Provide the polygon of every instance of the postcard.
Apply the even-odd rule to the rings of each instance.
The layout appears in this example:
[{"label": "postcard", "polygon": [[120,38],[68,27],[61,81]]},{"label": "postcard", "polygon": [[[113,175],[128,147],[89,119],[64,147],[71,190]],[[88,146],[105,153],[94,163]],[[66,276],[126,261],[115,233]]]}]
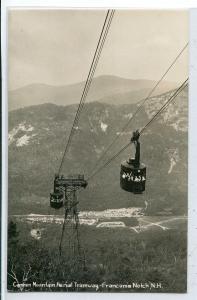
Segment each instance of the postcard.
[{"label": "postcard", "polygon": [[188,10],[105,9],[13,8],[7,10],[8,38],[7,46],[8,72],[8,201],[7,292],[57,292],[132,293],[187,293],[187,259],[188,255],[187,234],[188,210],[188,148],[189,14]]}]

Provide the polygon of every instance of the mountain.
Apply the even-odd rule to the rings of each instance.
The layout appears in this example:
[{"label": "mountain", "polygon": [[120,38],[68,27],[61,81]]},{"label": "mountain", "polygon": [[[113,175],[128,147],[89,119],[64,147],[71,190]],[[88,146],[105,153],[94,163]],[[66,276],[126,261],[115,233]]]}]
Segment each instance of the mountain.
[{"label": "mountain", "polygon": [[[119,77],[106,75],[107,76],[100,76],[93,79],[88,98],[88,102],[97,101],[113,104],[135,103],[147,96],[150,91],[157,82],[150,80],[137,80],[127,79]],[[9,98],[9,110],[13,110],[27,106],[38,105],[46,103],[52,103],[58,105],[68,105],[78,103],[82,94],[85,82],[76,83],[76,84],[61,86],[54,86],[43,84],[32,84],[15,90],[9,91],[8,100]],[[157,89],[157,94],[159,94],[175,88],[177,84],[169,82],[162,82]]]},{"label": "mountain", "polygon": [[[80,199],[80,208],[84,210],[101,210],[109,208],[140,206],[146,201],[148,204],[147,213],[154,214],[166,209],[171,211],[175,214],[187,213],[187,138],[188,90],[183,90],[176,99],[147,129],[141,137],[141,159],[147,166],[147,177],[146,192],[142,195],[134,195],[122,190],[119,183],[120,162],[132,155],[133,147],[129,148],[93,178],[90,180],[87,189],[79,191]],[[42,104],[19,109],[9,113],[9,208],[11,213],[55,213],[49,206],[49,194],[53,184],[53,177],[59,166],[76,111],[77,105],[59,106],[52,104]],[[150,98],[129,126],[122,133],[121,129],[136,110],[139,104],[131,104],[115,105],[98,102],[87,103],[82,113],[70,148],[67,154],[65,163],[62,171],[66,174],[73,173],[85,173],[86,177],[96,170],[95,165],[100,156],[117,134],[119,137],[102,164],[125,145],[130,139],[132,131],[145,125],[171,95],[172,91]]]}]

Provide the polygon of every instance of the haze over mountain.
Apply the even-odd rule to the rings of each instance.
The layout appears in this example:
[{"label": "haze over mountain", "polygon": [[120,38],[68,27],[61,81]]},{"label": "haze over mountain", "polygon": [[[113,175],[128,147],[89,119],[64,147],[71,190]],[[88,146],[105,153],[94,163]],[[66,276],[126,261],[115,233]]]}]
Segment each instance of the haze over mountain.
[{"label": "haze over mountain", "polygon": [[[142,205],[145,200],[149,202],[150,213],[154,213],[166,208],[171,209],[175,214],[186,213],[187,209],[187,134],[188,92],[186,88],[167,109],[148,128],[141,137],[141,159],[147,166],[147,183],[146,192],[142,195],[134,195],[121,190],[119,182],[120,163],[132,155],[132,147],[123,153],[105,169],[90,181],[86,190],[80,192],[80,208],[86,210],[129,207]],[[16,110],[9,113],[9,206],[12,213],[54,213],[49,206],[49,194],[53,186],[53,177],[59,166],[76,111],[78,105],[60,106],[52,104],[44,104]],[[130,139],[133,130],[143,127],[173,93],[169,92],[158,96],[152,97],[146,104],[128,128],[122,132],[121,129],[136,110],[136,104],[115,105],[97,102],[87,103],[84,108],[62,171],[66,174],[73,173],[85,173],[86,176],[91,174],[95,169],[95,163],[115,136],[119,135],[119,138],[107,155],[102,164],[115,153],[119,151]]]},{"label": "haze over mountain", "polygon": [[[115,76],[107,75],[105,76],[100,76],[93,79],[87,99],[88,102],[98,101],[113,104],[129,104],[135,103],[144,98],[145,98],[156,83],[157,81],[141,79],[137,80],[127,79]],[[62,86],[53,86],[45,84],[34,83],[15,90],[9,91],[8,99],[9,103],[9,110],[13,110],[27,106],[38,105],[46,103],[53,103],[57,105],[68,105],[78,103],[82,94],[85,82],[80,82],[75,84]],[[172,82],[163,81],[156,90],[153,95],[157,95],[173,89],[177,87],[177,84]]]}]

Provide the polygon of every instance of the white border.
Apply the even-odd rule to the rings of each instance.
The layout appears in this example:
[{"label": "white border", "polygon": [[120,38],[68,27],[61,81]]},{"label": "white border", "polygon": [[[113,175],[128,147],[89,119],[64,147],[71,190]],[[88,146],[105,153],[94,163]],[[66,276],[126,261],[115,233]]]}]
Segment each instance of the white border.
[{"label": "white border", "polygon": [[6,265],[7,257],[7,203],[6,198],[7,200],[7,177],[8,179],[7,172],[8,168],[7,167],[7,160],[8,162],[7,155],[8,155],[7,150],[7,119],[6,117],[7,109],[7,56],[6,45],[7,41],[6,36],[7,38],[6,17],[6,9],[7,8],[3,7],[1,13],[1,19],[2,37],[1,35],[2,43],[2,99],[2,204],[1,229],[2,227],[1,234],[1,252],[2,250],[1,261],[2,268],[1,272],[2,298],[4,300],[5,294],[6,285],[7,263]]},{"label": "white border", "polygon": [[148,294],[130,293],[126,294],[108,293],[97,294],[89,293],[21,293],[14,294],[6,292],[6,247],[7,233],[6,235],[7,223],[7,205],[5,204],[7,197],[7,116],[7,72],[6,33],[6,9],[9,7],[19,7],[59,8],[57,7],[100,8],[110,7],[117,8],[124,8],[152,9],[181,9],[195,7],[197,6],[196,0],[166,0],[162,1],[156,0],[135,0],[118,0],[82,1],[70,0],[72,1],[61,0],[3,0],[2,9],[2,17],[1,21],[2,27],[2,81],[2,95],[3,99],[2,112],[2,183],[3,192],[2,219],[2,299],[4,300],[43,299],[51,300],[52,299],[83,299],[88,300],[93,299],[122,299],[120,298],[129,299],[133,297],[140,300],[164,299],[168,296],[168,300],[181,299],[186,299],[195,300],[197,293],[197,231],[195,227],[197,227],[197,201],[195,198],[195,193],[197,190],[197,185],[196,181],[197,175],[197,148],[197,142],[195,126],[197,125],[197,35],[197,9],[192,10],[190,16],[190,81],[189,96],[190,100],[189,111],[189,197],[189,203],[188,254],[188,294]]},{"label": "white border", "polygon": [[197,6],[196,0],[2,0],[5,6],[17,6],[44,7],[48,6],[57,7],[63,7],[92,8],[90,7],[97,8],[130,8],[136,8],[141,9],[145,8],[152,9],[150,8],[157,9],[162,9],[164,8],[169,9],[193,8]]},{"label": "white border", "polygon": [[188,177],[189,181],[188,190],[188,223],[188,275],[188,293],[193,295],[197,295],[197,203],[195,195],[197,190],[197,168],[196,170],[197,162],[197,137],[196,133],[197,117],[197,98],[196,100],[197,92],[197,34],[197,8],[190,11],[190,63],[189,65],[190,69],[189,92],[189,157],[189,170]]}]

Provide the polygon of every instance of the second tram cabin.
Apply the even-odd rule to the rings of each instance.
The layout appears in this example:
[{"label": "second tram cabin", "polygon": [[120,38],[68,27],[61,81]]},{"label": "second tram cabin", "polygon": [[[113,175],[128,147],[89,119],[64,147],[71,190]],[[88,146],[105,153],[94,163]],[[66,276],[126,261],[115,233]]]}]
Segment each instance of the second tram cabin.
[{"label": "second tram cabin", "polygon": [[57,191],[53,193],[50,193],[50,206],[53,208],[58,209],[62,207],[63,205],[64,196],[63,193]]}]

